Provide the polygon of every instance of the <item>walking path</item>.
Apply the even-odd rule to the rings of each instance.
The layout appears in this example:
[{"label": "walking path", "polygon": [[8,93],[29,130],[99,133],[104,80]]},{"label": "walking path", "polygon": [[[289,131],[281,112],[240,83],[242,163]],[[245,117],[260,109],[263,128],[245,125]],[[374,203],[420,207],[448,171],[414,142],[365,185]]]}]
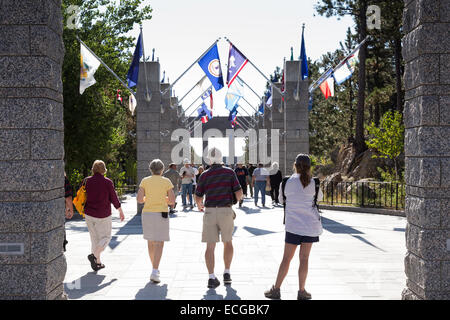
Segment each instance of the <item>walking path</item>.
[{"label": "walking path", "polygon": [[[171,242],[166,242],[160,266],[161,283],[157,285],[150,283],[151,266],[146,242],[142,237],[141,217],[136,214],[136,198],[129,195],[122,205],[126,218],[125,222],[120,222],[117,211],[113,210],[113,222],[112,241],[101,257],[106,268],[94,273],[86,257],[90,252],[90,239],[84,219],[67,220],[66,226],[68,243],[66,252],[67,270],[65,281],[65,289],[70,299],[98,300],[115,299],[159,299],[214,300],[218,299],[243,300],[265,300],[264,292],[274,283],[283,252],[284,238],[283,211],[282,207],[269,208],[255,207],[251,199],[246,199],[243,208],[235,208],[237,215],[233,242],[234,246],[234,256],[231,268],[232,286],[221,285],[215,289],[207,289],[208,275],[204,261],[205,244],[201,243],[202,214],[196,210],[177,212],[170,220],[170,230]],[[406,218],[401,217],[327,210],[322,211],[324,230],[319,242],[313,245],[309,262],[309,270],[306,288],[312,295],[313,299],[400,299],[406,280],[404,268]],[[298,287],[297,271],[299,263],[298,252],[292,261],[289,272],[281,288],[281,299],[296,299]],[[216,248],[216,274],[222,284],[223,262],[223,246],[220,242]]]}]

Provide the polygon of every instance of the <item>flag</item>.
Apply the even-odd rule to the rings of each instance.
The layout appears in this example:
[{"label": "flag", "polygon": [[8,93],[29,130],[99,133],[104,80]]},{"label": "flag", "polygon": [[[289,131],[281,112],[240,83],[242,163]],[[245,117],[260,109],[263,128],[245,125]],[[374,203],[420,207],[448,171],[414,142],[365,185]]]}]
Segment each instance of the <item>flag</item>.
[{"label": "flag", "polygon": [[231,127],[234,128],[237,122],[237,112],[238,114],[237,107],[239,106],[236,106],[232,111],[231,110],[228,118],[228,121],[230,121]]},{"label": "flag", "polygon": [[203,101],[203,103],[206,103],[206,101],[209,97],[209,106],[211,115],[212,117],[213,101],[212,90],[212,86],[210,86],[210,88],[205,91],[202,95],[201,97]]},{"label": "flag", "polygon": [[129,99],[129,110],[130,110],[132,115],[133,115],[137,104],[136,99],[133,94],[130,94]]},{"label": "flag", "polygon": [[302,32],[301,51],[300,55],[301,63],[301,72],[302,80],[303,80],[308,77],[308,69],[306,52],[305,48],[304,35],[304,29]]},{"label": "flag", "polygon": [[165,79],[165,71],[163,71],[163,76],[161,82],[162,83],[164,83]]},{"label": "flag", "polygon": [[100,61],[82,44],[84,43],[80,43],[80,94],[84,93],[85,89],[95,84],[96,82],[94,75],[96,71],[100,65]]},{"label": "flag", "polygon": [[233,83],[228,89],[228,91],[225,97],[225,101],[226,109],[230,111],[234,109],[237,104],[239,100],[243,95],[243,83],[240,79],[235,79],[238,81],[233,81]]},{"label": "flag", "polygon": [[319,86],[326,99],[331,96],[334,96],[334,78],[331,76],[324,81]]},{"label": "flag", "polygon": [[228,62],[228,67],[227,82],[229,88],[239,74],[239,73],[246,64],[248,60],[239,50],[230,43],[230,46]]},{"label": "flag", "polygon": [[224,86],[222,74],[220,61],[218,51],[217,44],[215,44],[198,62],[200,66],[213,85],[216,91],[220,90]]},{"label": "flag", "polygon": [[198,112],[198,116],[197,119],[201,119],[202,123],[204,123],[208,122],[208,120],[212,118],[210,111],[204,103],[202,103],[202,104],[197,111]]},{"label": "flag", "polygon": [[348,66],[352,73],[355,71],[356,66],[359,61],[359,47],[347,60]]},{"label": "flag", "polygon": [[262,101],[258,109],[258,112],[262,114],[263,116],[264,112],[264,101]]},{"label": "flag", "polygon": [[272,92],[268,92],[268,98],[266,100],[266,104],[269,108],[272,107],[272,96],[273,98]]},{"label": "flag", "polygon": [[[285,73],[283,68],[283,70],[282,73],[283,71],[281,82],[281,92],[284,93],[285,91]],[[284,95],[281,96],[282,102],[284,102]]]},{"label": "flag", "polygon": [[128,72],[127,75],[127,79],[128,85],[130,88],[136,85],[138,81],[139,67],[140,58],[141,58],[143,54],[142,37],[142,33],[140,33],[137,42],[133,57],[133,59]]},{"label": "flag", "polygon": [[343,64],[334,70],[333,75],[334,78],[337,84],[339,85],[348,79],[352,76],[352,72],[349,67],[347,63],[347,61],[346,60]]},{"label": "flag", "polygon": [[119,100],[120,104],[122,104],[123,100],[123,99],[121,95],[121,91],[119,88],[117,91],[116,98],[118,102]]}]

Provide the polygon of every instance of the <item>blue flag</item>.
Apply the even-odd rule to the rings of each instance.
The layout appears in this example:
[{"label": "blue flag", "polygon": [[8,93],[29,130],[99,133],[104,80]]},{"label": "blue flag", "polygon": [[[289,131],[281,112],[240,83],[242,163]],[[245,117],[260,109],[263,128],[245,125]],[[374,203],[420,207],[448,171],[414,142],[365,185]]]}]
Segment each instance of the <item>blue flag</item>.
[{"label": "blue flag", "polygon": [[301,63],[301,72],[302,80],[303,80],[308,77],[308,69],[306,52],[305,48],[304,35],[302,31],[301,51],[300,55]]},{"label": "blue flag", "polygon": [[237,122],[236,123],[237,116],[238,110],[237,112],[238,105],[236,105],[236,107],[231,111],[230,112],[228,119],[229,122],[230,120],[231,127],[234,128],[234,127]]},{"label": "blue flag", "polygon": [[127,75],[127,79],[128,85],[130,88],[136,85],[138,81],[139,67],[139,61],[143,54],[142,39],[142,33],[141,33],[138,38],[137,43],[133,57],[133,59],[128,72]]},{"label": "blue flag", "polygon": [[211,82],[215,89],[217,91],[224,87],[222,74],[220,61],[218,51],[217,44],[215,44],[198,62],[200,66],[207,76]]},{"label": "blue flag", "polygon": [[243,95],[243,82],[238,79],[237,80],[237,81],[232,83],[234,84],[228,88],[228,91],[225,97],[225,101],[226,107],[227,110],[232,111],[236,106],[238,102]]},{"label": "blue flag", "polygon": [[248,61],[248,59],[235,47],[230,43],[229,57],[228,62],[228,69],[227,82],[229,88],[230,86]]},{"label": "blue flag", "polygon": [[205,116],[207,116],[209,120],[210,119],[212,118],[211,112],[210,111],[205,104],[206,103],[202,103],[202,104],[197,111],[198,112],[198,116],[197,119],[199,119]]}]

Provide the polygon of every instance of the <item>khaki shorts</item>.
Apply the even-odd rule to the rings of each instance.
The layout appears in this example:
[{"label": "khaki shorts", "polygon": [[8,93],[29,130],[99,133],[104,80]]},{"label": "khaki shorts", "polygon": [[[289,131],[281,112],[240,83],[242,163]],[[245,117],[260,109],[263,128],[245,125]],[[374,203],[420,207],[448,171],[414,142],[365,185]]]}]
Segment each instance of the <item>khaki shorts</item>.
[{"label": "khaki shorts", "polygon": [[205,213],[203,217],[203,223],[202,242],[213,243],[219,242],[219,234],[220,234],[222,242],[227,242],[231,241],[234,230],[233,211],[231,207],[205,207]]},{"label": "khaki shorts", "polygon": [[151,241],[170,241],[169,233],[169,229],[170,225],[169,222],[169,218],[163,218],[161,212],[143,212],[141,217],[142,221],[143,235],[144,239]]}]

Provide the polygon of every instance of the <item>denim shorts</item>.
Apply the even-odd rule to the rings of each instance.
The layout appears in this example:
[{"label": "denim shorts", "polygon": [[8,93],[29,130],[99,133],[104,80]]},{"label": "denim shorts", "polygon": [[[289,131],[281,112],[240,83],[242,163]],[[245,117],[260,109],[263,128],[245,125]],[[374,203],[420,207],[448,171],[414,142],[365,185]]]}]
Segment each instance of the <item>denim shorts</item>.
[{"label": "denim shorts", "polygon": [[317,235],[316,237],[304,236],[299,235],[288,232],[286,232],[285,241],[287,243],[295,245],[299,245],[302,243],[310,243],[317,242],[319,241],[319,237]]}]

